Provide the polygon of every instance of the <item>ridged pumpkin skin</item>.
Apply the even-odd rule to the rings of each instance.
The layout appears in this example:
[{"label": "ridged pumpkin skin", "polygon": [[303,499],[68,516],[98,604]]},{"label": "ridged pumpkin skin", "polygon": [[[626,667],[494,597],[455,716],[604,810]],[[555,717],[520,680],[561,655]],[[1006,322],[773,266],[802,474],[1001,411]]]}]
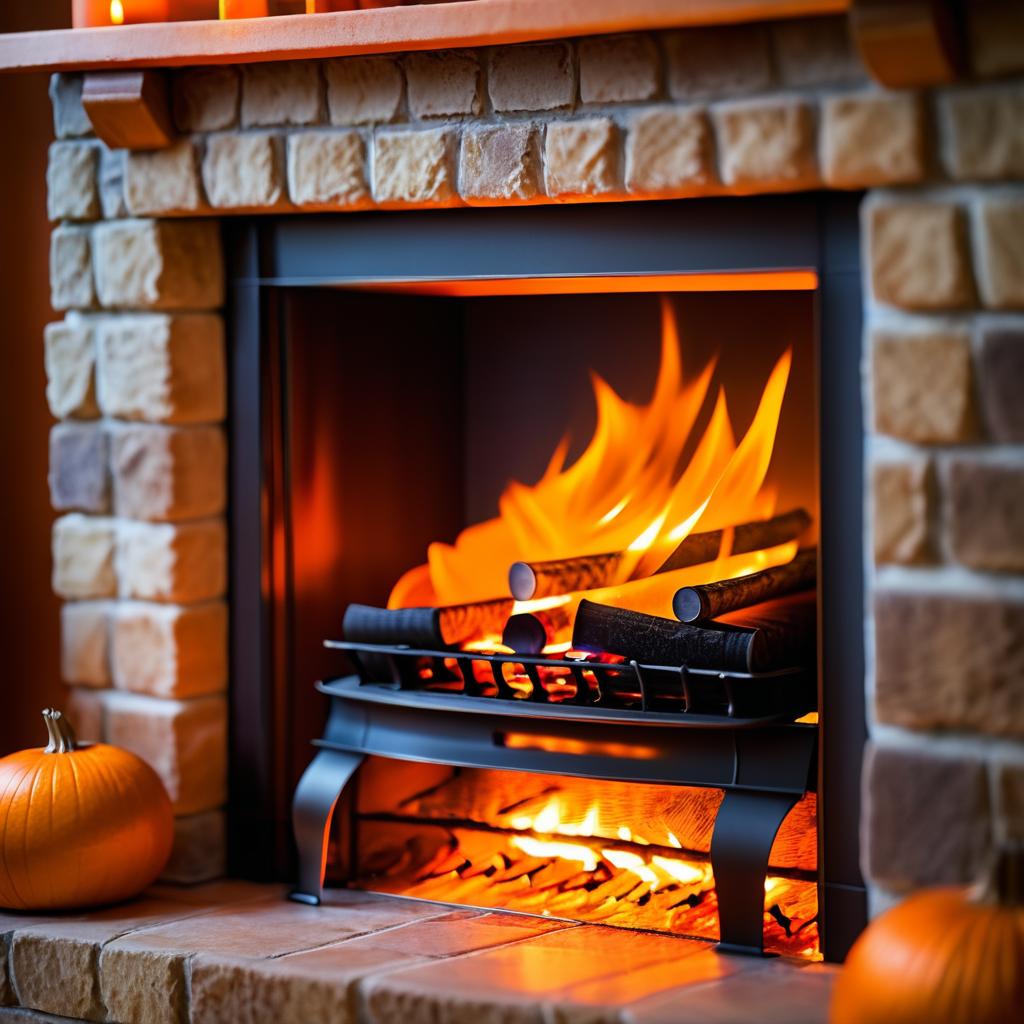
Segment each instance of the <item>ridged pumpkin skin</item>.
[{"label": "ridged pumpkin skin", "polygon": [[71,749],[48,752],[49,747],[24,750],[0,759],[0,907],[22,910],[60,910],[118,902],[136,894],[156,878],[169,858],[173,835],[173,817],[170,801],[158,776],[145,762],[129,752],[104,744],[74,746],[71,732]]},{"label": "ridged pumpkin skin", "polygon": [[970,889],[942,888],[918,893],[876,919],[854,944],[835,986],[831,1005],[830,1024],[1001,1024],[1024,1019],[1024,908],[972,901]]}]

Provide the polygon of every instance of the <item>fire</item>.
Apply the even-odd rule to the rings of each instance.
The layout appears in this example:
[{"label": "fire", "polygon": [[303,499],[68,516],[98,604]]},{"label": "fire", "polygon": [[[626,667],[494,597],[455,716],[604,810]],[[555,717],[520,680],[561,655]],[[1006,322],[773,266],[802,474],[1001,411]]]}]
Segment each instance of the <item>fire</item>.
[{"label": "fire", "polygon": [[[706,426],[698,436],[694,429],[710,395],[716,368],[714,360],[689,381],[684,377],[676,321],[671,303],[663,296],[661,363],[651,402],[641,406],[624,400],[598,375],[591,376],[598,415],[594,433],[583,453],[567,467],[568,437],[557,446],[542,477],[533,486],[511,481],[499,501],[499,516],[461,531],[454,544],[436,543],[429,546],[427,564],[409,571],[396,583],[389,600],[389,607],[456,604],[489,599],[508,592],[507,568],[515,561],[540,561],[607,552],[623,552],[614,577],[595,599],[615,602],[615,587],[631,582],[629,607],[665,613],[664,596],[680,586],[745,574],[790,560],[796,551],[794,544],[732,557],[728,530],[717,562],[655,577],[652,585],[662,597],[656,609],[634,605],[632,589],[644,590],[643,583],[690,532],[729,528],[731,524],[770,517],[775,511],[775,490],[765,483],[791,364],[791,350],[780,356],[766,383],[756,413],[740,441],[735,440],[724,388],[718,387]],[[517,604],[516,612],[538,610],[535,601]]]},{"label": "fire", "polygon": [[122,0],[110,0],[109,11],[110,9],[110,20],[112,25],[122,25],[125,20],[125,12]]}]

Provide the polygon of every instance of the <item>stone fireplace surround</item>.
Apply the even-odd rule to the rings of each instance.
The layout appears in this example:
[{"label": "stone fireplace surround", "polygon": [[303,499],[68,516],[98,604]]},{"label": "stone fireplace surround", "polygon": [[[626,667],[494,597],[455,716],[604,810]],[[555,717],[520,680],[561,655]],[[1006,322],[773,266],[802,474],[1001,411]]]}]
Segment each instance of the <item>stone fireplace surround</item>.
[{"label": "stone fireplace surround", "polygon": [[56,132],[48,172],[53,306],[65,315],[46,330],[47,398],[56,420],[50,440],[54,589],[62,598],[62,663],[70,713],[84,738],[103,738],[137,752],[157,768],[174,801],[178,833],[167,880],[194,883],[218,877],[224,864],[227,650],[225,494],[223,272],[217,217],[242,214],[640,199],[836,188],[868,190],[862,205],[865,324],[866,491],[868,496],[867,692],[872,739],[864,768],[863,866],[877,908],[916,886],[972,879],[1000,835],[1024,836],[1024,420],[1018,395],[1024,376],[1024,187],[1024,67],[1024,33],[1010,46],[979,19],[970,32],[971,80],[924,91],[888,91],[870,82],[850,44],[843,18],[823,18],[456,51],[185,69],[172,75],[172,110],[180,138],[167,150],[114,152],[95,139],[81,105],[81,75],[57,74],[51,84]]}]

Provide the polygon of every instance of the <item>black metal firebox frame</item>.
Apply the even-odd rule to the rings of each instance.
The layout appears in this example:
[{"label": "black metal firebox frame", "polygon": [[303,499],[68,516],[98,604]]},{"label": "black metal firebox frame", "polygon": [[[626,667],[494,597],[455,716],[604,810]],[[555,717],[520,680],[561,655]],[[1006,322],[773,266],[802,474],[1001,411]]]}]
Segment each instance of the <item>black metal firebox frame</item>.
[{"label": "black metal firebox frame", "polygon": [[[726,790],[712,844],[723,943],[748,949],[760,947],[762,883],[770,842],[788,810],[808,788],[819,793],[819,907],[825,957],[840,961],[867,918],[858,858],[860,765],[865,738],[863,682],[862,464],[863,435],[860,393],[861,296],[857,196],[808,195],[509,209],[441,211],[242,221],[228,227],[231,289],[231,518],[232,659],[229,847],[233,872],[258,877],[281,872],[289,842],[280,737],[288,712],[288,688],[313,682],[288,679],[283,651],[289,642],[289,586],[270,586],[268,568],[287,475],[278,454],[287,421],[273,347],[279,289],[457,280],[809,270],[817,272],[821,519],[819,726],[729,720],[688,724],[679,716],[537,704],[468,697],[473,713],[453,713],[444,695],[364,686],[355,678],[319,684],[331,700],[330,716],[314,762],[296,793],[295,829],[300,851],[300,896],[318,899],[323,876],[324,828],[341,790],[368,754],[459,765],[519,769],[620,780],[714,786]],[[593,742],[633,742],[657,753],[642,759],[511,749],[499,741],[509,731]]]}]

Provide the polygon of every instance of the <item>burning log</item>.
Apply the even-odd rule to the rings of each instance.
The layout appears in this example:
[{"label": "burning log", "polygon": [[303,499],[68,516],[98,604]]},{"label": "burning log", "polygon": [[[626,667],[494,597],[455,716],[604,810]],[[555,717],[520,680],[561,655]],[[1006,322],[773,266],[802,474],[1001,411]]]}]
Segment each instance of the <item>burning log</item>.
[{"label": "burning log", "polygon": [[679,589],[673,597],[673,610],[680,621],[687,623],[716,618],[731,611],[809,588],[815,584],[817,572],[817,548],[812,548],[801,552],[789,563],[737,578]]},{"label": "burning log", "polygon": [[512,611],[512,599],[503,599],[441,607],[423,607],[388,609],[355,604],[349,605],[344,615],[343,626],[345,638],[352,642],[388,645],[402,645],[431,649],[457,645],[471,640],[500,635]]},{"label": "burning log", "polygon": [[816,632],[816,594],[809,592],[764,603],[698,626],[584,600],[580,602],[575,621],[572,642],[574,648],[615,654],[643,663],[739,672],[764,672],[807,663],[813,655]]},{"label": "burning log", "polygon": [[[541,562],[515,562],[509,570],[509,589],[516,600],[528,600],[616,584],[616,571],[627,553],[614,552]],[[798,538],[811,523],[811,516],[803,509],[795,509],[771,519],[741,524],[734,527],[731,554],[741,554],[776,546]],[[714,561],[722,550],[725,529],[688,535],[655,572],[661,573]]]},{"label": "burning log", "polygon": [[502,643],[518,654],[540,654],[548,644],[555,643],[560,634],[567,633],[571,626],[571,621],[568,608],[564,606],[558,606],[547,609],[512,615],[505,625],[502,635]]}]

